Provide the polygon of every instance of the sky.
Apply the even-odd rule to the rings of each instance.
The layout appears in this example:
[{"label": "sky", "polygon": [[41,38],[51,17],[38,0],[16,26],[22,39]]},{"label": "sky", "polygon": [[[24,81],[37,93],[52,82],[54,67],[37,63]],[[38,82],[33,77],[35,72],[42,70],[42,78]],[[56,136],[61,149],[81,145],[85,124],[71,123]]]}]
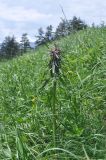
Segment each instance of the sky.
[{"label": "sky", "polygon": [[88,24],[90,25],[94,22],[95,24],[99,24],[103,21],[106,22],[106,0],[0,0],[0,42],[2,42],[6,36],[10,36],[15,35],[15,36],[19,42],[23,33],[28,33],[28,34],[30,41],[35,41],[35,35],[37,35],[37,30],[41,27],[45,29],[49,24],[53,25],[54,29],[55,29],[58,24],[64,16],[63,16],[60,5],[63,7],[67,19],[72,19],[73,15],[79,17],[83,20]]}]

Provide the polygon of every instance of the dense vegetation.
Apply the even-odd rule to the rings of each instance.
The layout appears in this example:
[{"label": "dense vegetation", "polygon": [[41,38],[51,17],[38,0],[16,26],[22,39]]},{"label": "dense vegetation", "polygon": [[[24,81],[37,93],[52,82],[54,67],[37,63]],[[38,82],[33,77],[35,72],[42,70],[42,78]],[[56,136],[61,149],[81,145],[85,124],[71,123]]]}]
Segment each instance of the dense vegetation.
[{"label": "dense vegetation", "polygon": [[[41,46],[33,53],[31,53],[0,63],[0,159],[3,160],[37,160],[52,160],[56,159],[63,160],[106,160],[106,28],[90,29],[74,33],[55,42],[61,51],[61,66],[60,73],[57,79],[56,94],[53,99],[53,78],[51,77],[48,65],[50,60],[49,51],[45,46]],[[56,124],[56,138],[55,136],[56,143],[54,147],[53,139],[53,116],[52,108],[55,100],[55,106],[56,112],[55,116]],[[53,43],[49,44],[49,48],[53,48]]]}]

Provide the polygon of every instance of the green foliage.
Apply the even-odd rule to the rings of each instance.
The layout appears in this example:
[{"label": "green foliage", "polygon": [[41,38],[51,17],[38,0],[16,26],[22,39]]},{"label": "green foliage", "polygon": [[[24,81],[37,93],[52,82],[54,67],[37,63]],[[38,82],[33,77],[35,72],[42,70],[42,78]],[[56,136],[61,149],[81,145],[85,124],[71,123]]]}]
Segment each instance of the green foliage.
[{"label": "green foliage", "polygon": [[72,30],[77,31],[84,29],[88,28],[87,27],[87,26],[81,19],[76,17],[75,15],[71,21],[70,19],[70,23],[72,27]]},{"label": "green foliage", "polygon": [[74,32],[75,31],[77,31],[82,30],[87,28],[87,26],[81,19],[74,16],[72,20],[62,19],[62,21],[61,21],[56,29],[55,36],[57,38],[66,36]]},{"label": "green foliage", "polygon": [[53,39],[52,32],[53,28],[52,25],[49,25],[46,29],[45,38],[47,42],[52,40]]},{"label": "green foliage", "polygon": [[27,38],[27,33],[24,33],[22,36],[20,46],[21,52],[24,53],[28,52],[31,47],[30,48],[30,43],[28,37]]},{"label": "green foliage", "polygon": [[1,45],[1,47],[0,52],[2,53],[0,53],[1,57],[6,58],[11,58],[19,54],[19,46],[18,42],[16,42],[14,35],[13,37],[7,36],[9,37],[5,37],[5,39]]},{"label": "green foliage", "polygon": [[45,39],[46,41],[45,37],[44,32],[41,26],[38,30],[38,36],[36,36],[37,40],[36,41],[36,45],[38,46],[44,44],[45,44]]},{"label": "green foliage", "polygon": [[[8,159],[12,160],[16,159],[27,160],[48,160],[46,159],[53,160],[56,158],[62,160],[86,160],[106,160],[106,85],[106,28],[96,29],[95,28],[81,31],[57,41],[56,43],[61,50],[61,65],[60,74],[56,86],[56,101],[55,105],[56,109],[56,148],[53,147],[53,141],[52,134],[53,136],[52,121],[53,118],[52,109],[53,81],[50,77],[50,73],[48,65],[50,58],[48,54],[48,50],[44,45],[38,48],[35,53],[30,53],[9,61],[0,63],[0,159],[4,160]],[[50,44],[50,48],[52,48],[54,44]]]},{"label": "green foliage", "polygon": [[68,26],[69,24],[67,20],[62,19],[62,21],[61,21],[56,29],[55,36],[57,38],[68,35],[67,33],[71,31],[68,29]]}]

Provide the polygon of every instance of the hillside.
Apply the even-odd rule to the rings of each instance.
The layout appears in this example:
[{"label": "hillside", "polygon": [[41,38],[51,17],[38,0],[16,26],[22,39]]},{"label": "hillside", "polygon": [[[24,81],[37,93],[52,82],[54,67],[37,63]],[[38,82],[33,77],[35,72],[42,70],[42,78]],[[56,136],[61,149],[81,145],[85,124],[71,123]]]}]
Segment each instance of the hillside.
[{"label": "hillside", "polygon": [[[106,160],[106,28],[101,28],[99,29],[89,29],[75,33],[56,42],[61,51],[61,67],[60,74],[57,80],[57,84],[55,100],[52,99],[54,91],[53,90],[53,80],[50,76],[50,73],[48,65],[50,60],[49,54],[49,50],[44,46],[39,47],[34,53],[30,53],[5,62],[0,62],[0,136],[0,160],[39,160],[52,160],[56,159],[63,160]],[[56,110],[55,120],[56,124],[56,145],[53,144],[53,129],[52,125],[54,116],[52,111],[54,102]],[[53,44],[49,44],[50,48],[53,48]]]}]

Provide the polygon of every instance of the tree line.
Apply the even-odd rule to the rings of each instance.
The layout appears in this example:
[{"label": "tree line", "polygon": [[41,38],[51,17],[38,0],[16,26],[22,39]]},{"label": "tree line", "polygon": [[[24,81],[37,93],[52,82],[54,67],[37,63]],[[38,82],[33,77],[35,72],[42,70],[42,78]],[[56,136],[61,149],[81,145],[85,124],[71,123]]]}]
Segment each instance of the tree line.
[{"label": "tree line", "polygon": [[[34,37],[36,38],[35,43],[35,47],[40,46],[38,45],[47,44],[45,43],[50,42],[65,36],[69,35],[74,32],[87,28],[87,24],[82,20],[81,19],[74,16],[72,20],[62,19],[61,18],[61,22],[60,22],[54,32],[53,30],[53,26],[51,25],[47,26],[46,30],[45,32],[41,26],[38,30],[38,35]],[[28,34],[26,33],[24,33],[21,38],[21,41],[19,42],[17,42],[15,37],[13,35],[12,37],[10,36],[5,37],[4,41],[1,43],[0,50],[0,57],[3,58],[10,58],[14,57],[18,55],[22,55],[24,53],[28,52],[31,48],[30,42],[28,38]]]},{"label": "tree line", "polygon": [[55,40],[60,38],[71,34],[72,33],[80,30],[85,29],[87,28],[87,24],[82,20],[81,19],[76,17],[75,15],[72,20],[62,19],[61,18],[61,22],[58,25],[54,33],[53,30],[53,26],[51,25],[47,26],[45,33],[42,27],[38,29],[38,36],[36,36],[37,40],[36,39],[36,44],[39,45]]},{"label": "tree line", "polygon": [[0,50],[0,57],[3,58],[12,58],[18,55],[20,55],[27,52],[27,51],[31,49],[30,42],[27,36],[27,33],[24,33],[21,38],[21,41],[19,42],[17,42],[15,37],[13,36],[9,36],[5,37],[4,41],[1,43]]}]

